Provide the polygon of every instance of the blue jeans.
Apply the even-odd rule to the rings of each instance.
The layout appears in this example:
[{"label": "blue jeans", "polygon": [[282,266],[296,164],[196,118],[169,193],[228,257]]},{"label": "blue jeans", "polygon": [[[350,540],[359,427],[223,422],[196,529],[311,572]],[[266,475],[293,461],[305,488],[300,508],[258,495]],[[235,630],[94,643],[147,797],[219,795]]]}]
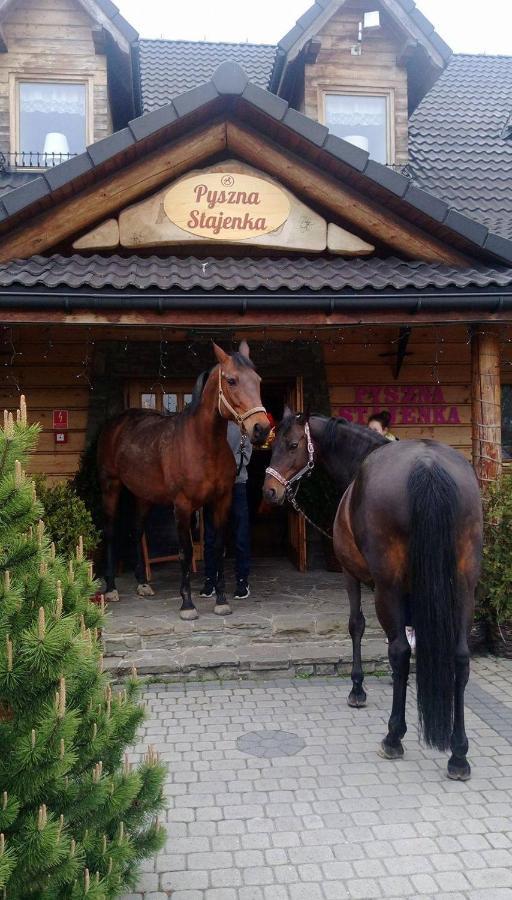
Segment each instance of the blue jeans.
[{"label": "blue jeans", "polygon": [[[236,580],[248,581],[250,573],[250,555],[251,551],[249,513],[247,497],[247,482],[234,484],[230,521],[235,543],[235,562]],[[204,512],[204,570],[205,578],[212,581],[215,585],[217,572],[215,552],[215,539],[216,533],[213,523],[213,517],[210,507],[205,507]]]}]

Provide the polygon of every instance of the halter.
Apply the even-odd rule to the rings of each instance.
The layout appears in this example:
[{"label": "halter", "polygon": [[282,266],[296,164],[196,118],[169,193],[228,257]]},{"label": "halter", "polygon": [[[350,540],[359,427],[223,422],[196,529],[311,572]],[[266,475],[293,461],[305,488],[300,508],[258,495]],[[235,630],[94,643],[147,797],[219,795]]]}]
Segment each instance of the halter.
[{"label": "halter", "polygon": [[[284,479],[281,474],[271,467],[266,468],[266,474],[275,478],[285,489],[285,496],[292,506],[295,511],[324,536],[331,540],[333,536],[311,520],[303,510],[299,506],[296,500],[296,496],[301,478],[310,476],[314,467],[314,447],[312,442],[309,423],[305,423],[305,434],[307,442],[308,458],[308,463],[289,480]],[[295,488],[291,487],[295,484]]]},{"label": "halter", "polygon": [[257,406],[250,409],[241,415],[233,408],[227,399],[222,389],[222,373],[221,368],[219,365],[218,375],[219,379],[218,390],[218,410],[220,415],[222,416],[222,411],[221,404],[224,404],[225,408],[231,413],[244,436],[246,434],[245,421],[253,415],[260,412],[266,413],[266,410],[264,406]]},{"label": "halter", "polygon": [[[286,495],[289,500],[294,499],[296,493],[299,485],[297,483],[303,477],[311,474],[315,464],[314,459],[314,448],[311,437],[309,424],[307,421],[304,428],[307,443],[308,459],[308,463],[287,481],[281,474],[271,467],[266,468],[266,474],[275,478],[285,489]],[[291,487],[296,483],[296,488]]]}]

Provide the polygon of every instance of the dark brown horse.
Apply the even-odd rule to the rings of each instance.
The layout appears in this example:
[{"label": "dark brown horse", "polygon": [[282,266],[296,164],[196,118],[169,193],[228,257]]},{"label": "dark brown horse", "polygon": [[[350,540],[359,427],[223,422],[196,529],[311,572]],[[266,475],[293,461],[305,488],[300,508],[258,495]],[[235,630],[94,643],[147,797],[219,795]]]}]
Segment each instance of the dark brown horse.
[{"label": "dark brown horse", "polygon": [[482,546],[482,507],[478,484],[472,467],[457,450],[429,439],[391,443],[371,430],[347,423],[345,419],[307,418],[287,410],[277,432],[263,493],[269,502],[282,503],[317,459],[322,462],[343,494],[334,524],[334,551],[345,571],[350,602],[350,629],[353,645],[352,689],[348,705],[365,706],[360,644],[366,623],[361,608],[361,583],[374,585],[377,616],[388,638],[390,663],[393,674],[393,705],[387,733],[379,752],[388,760],[403,757],[402,739],[406,733],[405,706],[411,649],[404,628],[411,623],[416,630],[416,661],[417,699],[420,724],[426,744],[442,750],[452,749],[447,772],[452,779],[467,780],[471,772],[467,758],[468,744],[464,724],[464,693],[469,675],[468,636],[473,618],[475,589],[479,577]]},{"label": "dark brown horse", "polygon": [[115,587],[114,528],[121,490],[125,486],[136,499],[137,577],[139,595],[148,596],[154,593],[146,581],[141,551],[141,540],[146,516],[152,505],[174,505],[182,570],[181,593],[183,601],[180,614],[183,619],[195,619],[198,614],[191,597],[190,578],[193,548],[190,532],[192,513],[210,504],[217,533],[217,572],[215,613],[223,616],[232,612],[226,600],[223,566],[224,529],[229,513],[235,476],[235,459],[227,441],[227,421],[235,420],[253,443],[263,443],[269,432],[269,422],[260,397],[260,379],[249,356],[248,344],[244,340],[236,353],[228,354],[213,344],[218,363],[211,371],[201,389],[196,389],[191,406],[179,415],[168,417],[154,411],[129,410],[107,423],[100,436],[98,447],[98,467],[105,518],[105,534],[107,545],[106,599],[119,599]]}]

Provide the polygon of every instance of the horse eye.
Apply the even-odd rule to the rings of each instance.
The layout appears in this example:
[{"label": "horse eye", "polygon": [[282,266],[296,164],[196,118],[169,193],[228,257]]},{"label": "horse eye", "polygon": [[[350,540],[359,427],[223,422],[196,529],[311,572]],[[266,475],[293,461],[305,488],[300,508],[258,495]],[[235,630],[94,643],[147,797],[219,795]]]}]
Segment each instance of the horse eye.
[{"label": "horse eye", "polygon": [[294,442],[289,445],[289,450],[293,450],[297,449],[298,446],[298,442]]},{"label": "horse eye", "polygon": [[232,377],[227,377],[227,381],[230,386],[232,386],[236,385],[237,381],[236,378]]}]

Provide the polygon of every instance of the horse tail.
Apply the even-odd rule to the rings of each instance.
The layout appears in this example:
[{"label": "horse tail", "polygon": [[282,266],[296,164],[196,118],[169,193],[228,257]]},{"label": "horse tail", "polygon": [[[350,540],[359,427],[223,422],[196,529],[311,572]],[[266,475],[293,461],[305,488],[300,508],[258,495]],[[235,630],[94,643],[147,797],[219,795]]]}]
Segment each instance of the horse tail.
[{"label": "horse tail", "polygon": [[417,699],[420,729],[427,745],[443,751],[449,748],[454,716],[455,636],[455,612],[457,600],[456,529],[458,503],[458,488],[450,474],[435,461],[418,460],[411,471],[408,481],[410,509],[409,576],[413,625],[416,632],[416,665]]}]

